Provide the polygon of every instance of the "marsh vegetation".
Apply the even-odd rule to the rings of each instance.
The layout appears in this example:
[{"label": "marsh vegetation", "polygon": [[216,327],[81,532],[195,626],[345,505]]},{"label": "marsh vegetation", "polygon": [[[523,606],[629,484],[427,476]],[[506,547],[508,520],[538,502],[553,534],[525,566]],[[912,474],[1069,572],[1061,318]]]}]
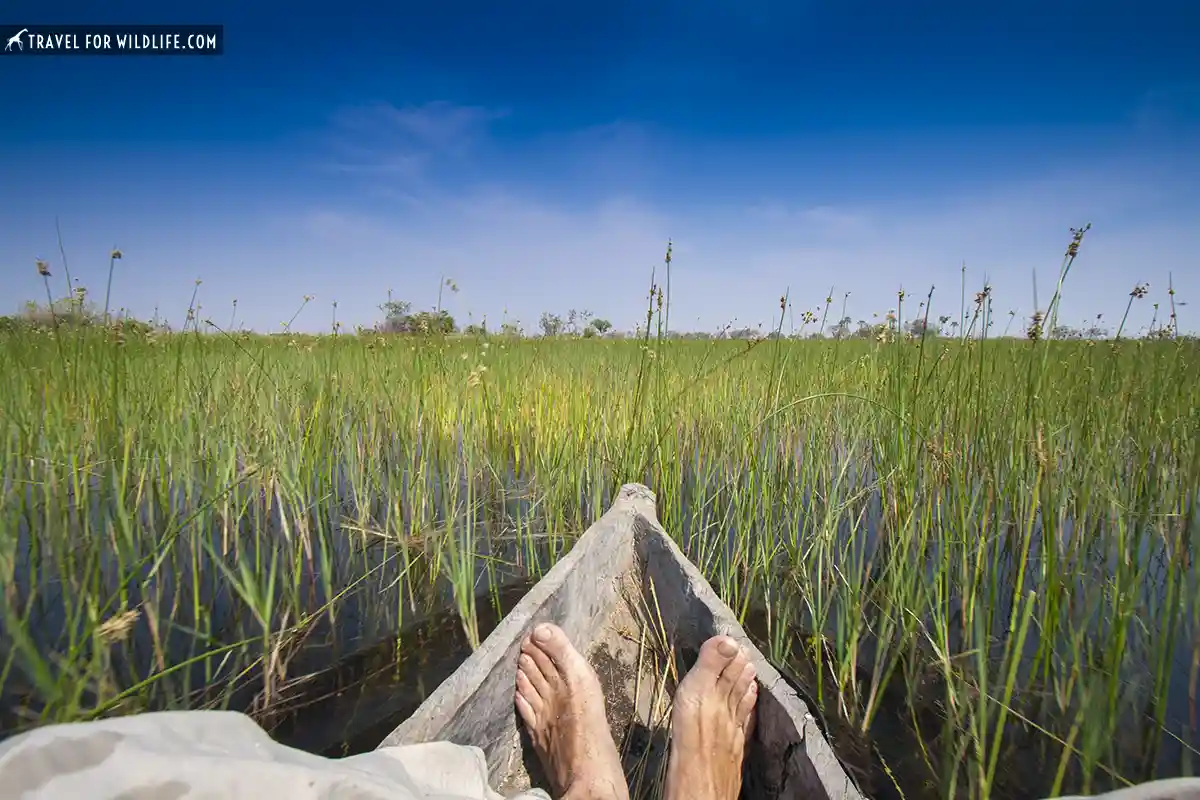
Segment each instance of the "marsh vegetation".
[{"label": "marsh vegetation", "polygon": [[[316,675],[365,652],[393,654],[375,674],[406,660],[404,631],[447,609],[467,646],[478,644],[511,588],[537,579],[606,507],[620,484],[638,480],[656,490],[661,522],[776,660],[801,677],[853,771],[890,776],[877,792],[909,796],[1025,797],[1119,786],[1156,776],[1190,774],[1196,761],[1200,580],[1192,563],[1200,473],[1200,347],[1183,337],[1050,340],[1058,292],[1022,340],[990,336],[990,289],[948,304],[963,324],[953,337],[888,329],[872,339],[686,341],[664,336],[669,306],[656,286],[638,339],[383,334],[270,337],[210,330],[196,321],[175,334],[124,325],[21,328],[0,335],[3,498],[0,517],[0,717],[5,735],[41,724],[164,708],[229,707],[247,710],[269,726],[284,719]],[[926,318],[939,297],[918,297]]]}]

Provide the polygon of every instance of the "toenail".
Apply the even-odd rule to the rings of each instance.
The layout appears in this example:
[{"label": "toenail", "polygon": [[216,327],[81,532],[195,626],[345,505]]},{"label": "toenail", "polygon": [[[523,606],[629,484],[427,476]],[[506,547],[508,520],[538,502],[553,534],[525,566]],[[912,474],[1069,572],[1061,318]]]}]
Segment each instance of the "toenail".
[{"label": "toenail", "polygon": [[718,650],[723,656],[730,657],[736,656],[739,649],[737,645],[733,640],[727,638],[721,640],[718,645]]},{"label": "toenail", "polygon": [[551,638],[551,630],[548,626],[543,624],[538,626],[534,631],[533,638],[538,642],[543,644],[549,642]]}]

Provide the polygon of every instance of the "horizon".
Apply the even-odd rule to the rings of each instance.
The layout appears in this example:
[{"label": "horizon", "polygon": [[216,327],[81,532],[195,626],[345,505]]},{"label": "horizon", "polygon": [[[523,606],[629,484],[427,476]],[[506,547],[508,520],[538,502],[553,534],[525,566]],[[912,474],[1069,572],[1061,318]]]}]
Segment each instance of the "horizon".
[{"label": "horizon", "polygon": [[[773,326],[781,294],[790,294],[796,318],[834,298],[827,325],[837,322],[844,293],[852,320],[884,317],[904,289],[907,321],[933,285],[932,316],[959,314],[961,265],[967,269],[966,302],[987,282],[993,289],[997,334],[1015,310],[1019,332],[1036,308],[1052,296],[1071,228],[1092,223],[1064,289],[1060,323],[1078,327],[1099,315],[1114,330],[1135,285],[1149,284],[1148,296],[1134,303],[1128,328],[1145,329],[1171,283],[1181,304],[1200,292],[1194,256],[1200,246],[1200,9],[1178,2],[1059,4],[975,8],[937,1],[909,8],[755,2],[727,8],[704,2],[567,8],[539,1],[512,10],[468,2],[322,15],[312,2],[254,10],[219,1],[194,11],[119,0],[100,10],[72,0],[48,10],[22,0],[5,17],[10,24],[213,23],[225,26],[225,53],[216,57],[12,57],[3,66],[8,97],[22,100],[0,135],[6,193],[0,216],[0,315],[46,297],[33,260],[50,261],[55,298],[65,295],[55,224],[60,224],[70,271],[102,303],[111,248],[123,251],[113,279],[113,307],[181,325],[197,278],[201,315],[224,325],[237,301],[237,325],[271,334],[313,295],[291,329],[298,333],[329,331],[333,301],[345,330],[379,323],[387,294],[430,309],[446,277],[461,289],[442,298],[459,325],[516,318],[532,334],[541,313],[586,309],[628,331],[644,319],[647,288],[672,240],[672,331]],[[1183,307],[1178,329],[1200,330]]]}]

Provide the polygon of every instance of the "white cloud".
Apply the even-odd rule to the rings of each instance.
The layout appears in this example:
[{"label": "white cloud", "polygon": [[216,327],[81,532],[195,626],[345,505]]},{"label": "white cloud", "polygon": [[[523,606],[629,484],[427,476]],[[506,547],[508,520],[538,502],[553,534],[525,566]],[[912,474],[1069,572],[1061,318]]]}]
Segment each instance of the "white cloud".
[{"label": "white cloud", "polygon": [[488,125],[507,115],[503,111],[436,101],[427,104],[398,107],[388,103],[373,103],[339,110],[332,119],[326,142],[333,155],[332,168],[341,172],[364,173],[388,178],[413,180],[425,175],[438,160],[449,158],[460,159],[469,155],[474,147],[486,140]]},{"label": "white cloud", "polygon": [[457,146],[480,135],[489,123],[505,116],[505,112],[474,106],[460,106],[442,101],[438,101],[419,106],[407,106],[399,108],[387,104],[376,107],[377,114],[384,121],[417,140],[437,149]]},{"label": "white cloud", "polygon": [[490,122],[505,116],[507,112],[475,106],[463,106],[443,101],[436,101],[421,105],[407,105],[400,108],[389,103],[379,102],[341,109],[333,117],[335,127],[364,134],[398,135],[437,148],[479,136]]},{"label": "white cloud", "polygon": [[[1098,312],[1118,317],[1135,282],[1150,281],[1152,296],[1135,307],[1136,325],[1146,324],[1173,271],[1178,300],[1194,299],[1200,280],[1190,261],[1200,249],[1200,198],[1187,170],[1167,160],[1065,163],[1059,172],[1001,180],[963,173],[949,190],[905,189],[898,178],[855,175],[843,186],[835,169],[803,181],[806,154],[767,169],[802,179],[758,184],[752,171],[727,192],[671,191],[671,170],[686,169],[686,177],[729,174],[757,155],[743,146],[718,152],[715,146],[679,148],[660,185],[625,178],[660,160],[673,144],[643,127],[623,123],[541,138],[551,157],[517,170],[486,132],[497,112],[438,105],[415,108],[369,107],[341,117],[333,136],[347,168],[305,186],[302,172],[281,191],[275,173],[241,175],[237,203],[165,201],[150,186],[139,200],[136,186],[100,209],[80,208],[66,220],[72,252],[105,252],[116,240],[127,253],[116,284],[121,303],[148,317],[156,307],[186,310],[193,276],[202,276],[201,303],[222,308],[237,296],[239,318],[268,330],[291,316],[304,293],[318,296],[296,323],[310,330],[328,329],[332,299],[344,324],[372,324],[388,289],[420,306],[434,303],[440,276],[455,277],[462,290],[449,301],[460,320],[485,315],[494,323],[505,308],[532,327],[541,311],[586,307],[628,330],[644,318],[651,269],[662,271],[666,241],[674,239],[672,322],[678,327],[716,329],[729,322],[770,325],[781,293],[790,289],[797,312],[816,307],[832,289],[839,314],[842,292],[851,291],[848,313],[857,320],[896,306],[896,289],[907,289],[909,310],[936,284],[935,313],[958,314],[962,261],[968,265],[968,298],[987,278],[995,288],[995,311],[1031,313],[1033,272],[1036,268],[1041,303],[1047,299],[1073,224],[1094,223],[1066,289],[1062,319],[1075,323]],[[25,223],[59,214],[58,196],[84,196],[80,191],[57,193],[9,221],[5,236],[13,253],[43,253],[51,232]],[[447,174],[442,168],[465,151],[479,170]],[[84,278],[100,286],[103,270]],[[1184,313],[1183,327],[1198,329]]]},{"label": "white cloud", "polygon": [[[1047,299],[1069,237],[1069,225],[1095,221],[1067,287],[1062,318],[1073,323],[1102,311],[1110,319],[1122,308],[1132,284],[1148,279],[1160,295],[1172,268],[1180,299],[1200,290],[1184,259],[1200,247],[1200,234],[1181,217],[1163,219],[1136,212],[1163,192],[1154,186],[1118,181],[1107,191],[1091,175],[1079,174],[1026,184],[1013,184],[977,196],[923,197],[919,203],[858,208],[820,207],[790,211],[784,202],[682,212],[630,198],[610,198],[571,210],[498,188],[442,196],[413,214],[320,213],[305,226],[323,247],[337,248],[363,266],[357,277],[365,291],[378,293],[384,289],[378,263],[393,264],[389,286],[405,289],[416,303],[431,302],[438,275],[452,275],[463,289],[454,301],[457,313],[496,316],[505,307],[531,325],[541,310],[586,307],[630,328],[642,317],[652,267],[660,271],[667,238],[675,238],[672,317],[682,327],[716,328],[736,318],[741,323],[770,325],[779,295],[790,287],[796,310],[821,304],[832,285],[839,312],[842,292],[851,291],[850,314],[857,320],[896,306],[896,289],[906,288],[912,313],[931,285],[936,285],[935,313],[958,314],[962,260],[968,264],[968,299],[986,278],[995,288],[997,314],[1032,312],[1032,272],[1037,271],[1042,303]],[[1137,310],[1148,322],[1154,295]]]}]

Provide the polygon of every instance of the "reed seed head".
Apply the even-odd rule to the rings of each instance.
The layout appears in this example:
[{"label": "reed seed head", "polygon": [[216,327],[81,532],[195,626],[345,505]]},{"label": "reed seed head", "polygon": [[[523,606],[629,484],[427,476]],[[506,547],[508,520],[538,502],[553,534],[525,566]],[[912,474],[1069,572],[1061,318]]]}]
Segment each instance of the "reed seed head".
[{"label": "reed seed head", "polygon": [[1069,258],[1074,258],[1077,254],[1084,235],[1092,227],[1090,222],[1080,228],[1070,228],[1072,238],[1069,244],[1065,255]]},{"label": "reed seed head", "polygon": [[1044,330],[1044,314],[1040,311],[1035,311],[1031,318],[1031,322],[1026,332],[1028,338],[1035,342],[1039,341],[1043,336]]},{"label": "reed seed head", "polygon": [[129,610],[113,616],[98,626],[95,632],[97,637],[105,644],[109,644],[125,640],[128,636],[134,625],[140,617],[140,612],[136,610]]}]

